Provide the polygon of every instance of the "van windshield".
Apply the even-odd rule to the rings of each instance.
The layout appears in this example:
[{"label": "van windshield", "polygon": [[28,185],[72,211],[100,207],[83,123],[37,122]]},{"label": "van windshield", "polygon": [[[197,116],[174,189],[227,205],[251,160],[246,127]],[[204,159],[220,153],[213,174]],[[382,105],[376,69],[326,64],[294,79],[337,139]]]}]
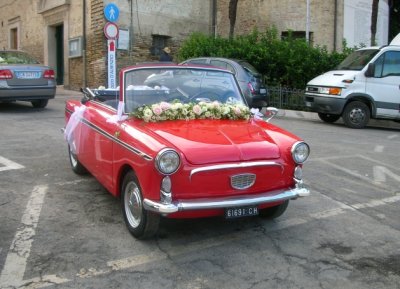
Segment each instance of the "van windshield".
[{"label": "van windshield", "polygon": [[378,53],[379,49],[362,49],[364,50],[359,50],[355,51],[345,58],[336,68],[338,70],[362,70],[369,61]]}]

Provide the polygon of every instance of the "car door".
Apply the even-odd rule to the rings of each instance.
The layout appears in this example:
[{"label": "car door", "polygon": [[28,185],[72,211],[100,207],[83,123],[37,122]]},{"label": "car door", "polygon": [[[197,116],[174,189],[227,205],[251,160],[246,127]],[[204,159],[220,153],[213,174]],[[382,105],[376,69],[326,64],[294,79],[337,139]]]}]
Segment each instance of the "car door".
[{"label": "car door", "polygon": [[378,58],[375,62],[375,70],[374,77],[370,77],[366,78],[366,93],[374,98],[377,113],[377,117],[396,119],[400,119],[400,51],[387,51]]},{"label": "car door", "polygon": [[92,175],[96,177],[103,186],[110,191],[112,191],[113,169],[113,140],[115,132],[118,131],[116,123],[106,121],[113,115],[116,114],[116,110],[98,101],[93,100],[86,103],[86,110],[85,110],[80,133],[79,158],[83,165],[89,170]]}]

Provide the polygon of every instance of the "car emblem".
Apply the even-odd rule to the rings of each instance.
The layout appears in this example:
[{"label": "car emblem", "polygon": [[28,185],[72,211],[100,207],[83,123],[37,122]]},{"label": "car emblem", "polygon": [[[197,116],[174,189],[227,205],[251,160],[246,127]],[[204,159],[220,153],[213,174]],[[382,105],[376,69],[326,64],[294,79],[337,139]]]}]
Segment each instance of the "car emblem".
[{"label": "car emblem", "polygon": [[241,190],[249,188],[254,184],[256,179],[256,174],[246,173],[245,174],[241,174],[235,175],[230,177],[231,181],[231,185],[234,189],[238,189]]}]

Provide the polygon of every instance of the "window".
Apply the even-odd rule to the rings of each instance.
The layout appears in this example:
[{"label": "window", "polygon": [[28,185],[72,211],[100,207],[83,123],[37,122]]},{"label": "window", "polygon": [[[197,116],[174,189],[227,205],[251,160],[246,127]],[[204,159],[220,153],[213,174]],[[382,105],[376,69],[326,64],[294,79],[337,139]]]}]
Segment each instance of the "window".
[{"label": "window", "polygon": [[77,57],[81,57],[82,55],[82,37],[79,37],[75,38],[69,39],[69,56],[70,58]]},{"label": "window", "polygon": [[[282,31],[281,34],[281,39],[283,40],[287,40],[288,38],[295,39],[306,39],[306,32],[304,31]],[[313,43],[313,32],[309,32],[309,39],[310,43]]]},{"label": "window", "polygon": [[17,51],[18,47],[18,30],[17,28],[13,28],[11,29],[10,30],[10,48],[12,49],[16,49]]},{"label": "window", "polygon": [[157,35],[153,35],[152,44],[152,46],[150,50],[152,56],[159,56],[164,48],[164,47],[168,46],[167,43],[168,39],[170,38],[169,36]]},{"label": "window", "polygon": [[223,68],[228,70],[232,72],[233,73],[235,73],[235,71],[233,67],[229,64],[225,62],[218,60],[212,60],[210,63],[211,65]]},{"label": "window", "polygon": [[191,60],[186,63],[195,64],[206,64],[206,59],[193,59],[195,60]]},{"label": "window", "polygon": [[375,72],[374,77],[383,77],[396,75],[394,76],[400,76],[400,52],[398,51],[389,51],[380,56],[375,62]]}]

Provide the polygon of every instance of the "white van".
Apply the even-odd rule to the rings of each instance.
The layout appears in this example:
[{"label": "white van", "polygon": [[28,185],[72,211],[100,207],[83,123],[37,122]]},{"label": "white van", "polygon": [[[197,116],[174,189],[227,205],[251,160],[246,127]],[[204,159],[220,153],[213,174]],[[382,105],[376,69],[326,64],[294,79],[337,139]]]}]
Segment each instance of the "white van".
[{"label": "white van", "polygon": [[305,95],[305,104],[313,111],[318,113],[320,119],[325,122],[332,123],[342,117],[346,126],[353,128],[362,128],[366,126],[370,118],[383,119],[390,119],[396,121],[400,121],[400,33],[392,41],[389,46],[375,47],[369,47],[357,50],[351,54],[334,70],[323,74],[310,81],[307,85]]}]

